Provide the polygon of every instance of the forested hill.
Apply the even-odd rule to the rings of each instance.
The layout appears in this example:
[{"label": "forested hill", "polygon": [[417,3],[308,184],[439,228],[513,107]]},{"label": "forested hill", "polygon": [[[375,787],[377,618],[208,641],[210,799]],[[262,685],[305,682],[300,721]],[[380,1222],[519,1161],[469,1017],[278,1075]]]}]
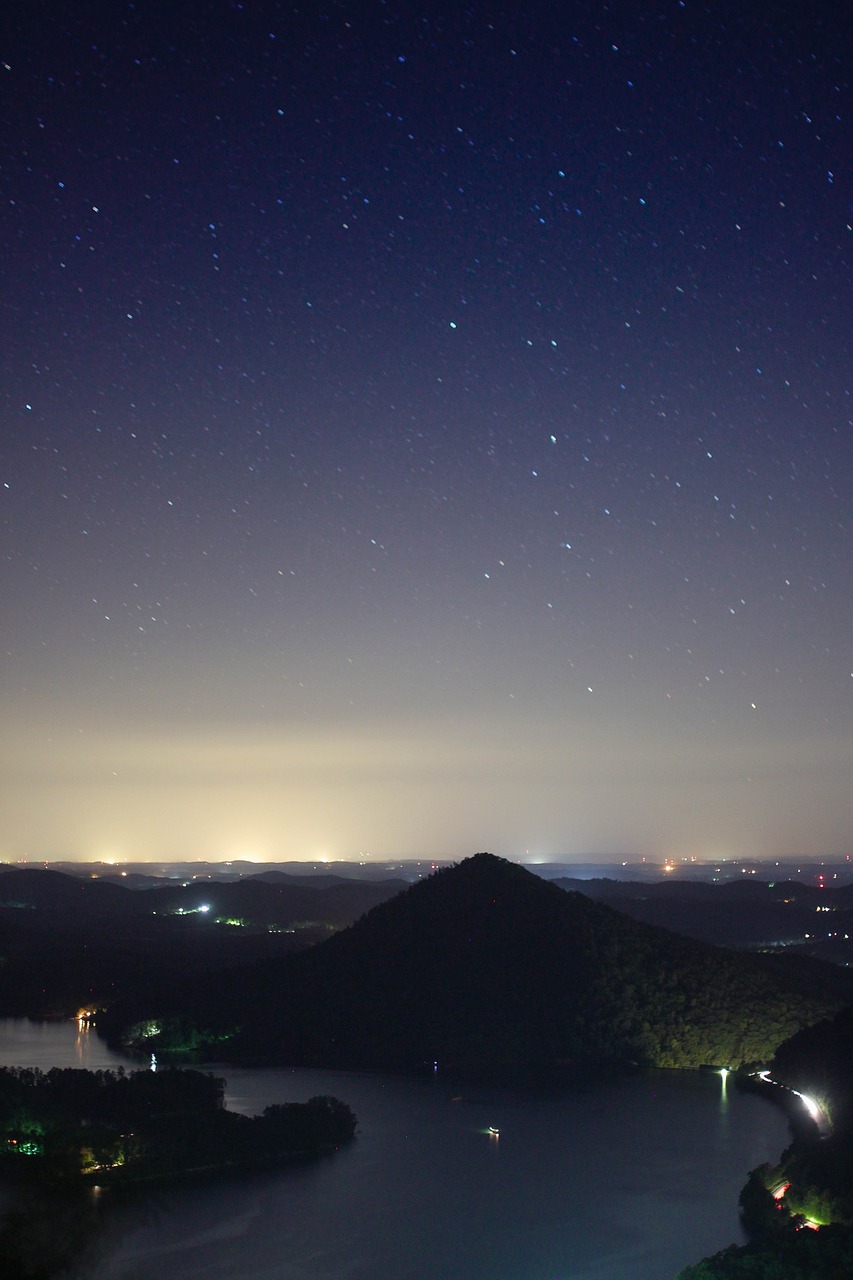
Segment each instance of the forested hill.
[{"label": "forested hill", "polygon": [[403,880],[360,882],[318,876],[314,882],[277,873],[231,881],[155,881],[140,888],[38,868],[0,868],[0,1014],[15,1016],[72,1016],[82,1007],[97,1007],[129,994],[171,989],[177,975],[207,973],[300,949],[355,920],[368,909],[406,887]]},{"label": "forested hill", "polygon": [[698,880],[665,879],[657,882],[604,879],[577,879],[561,877],[551,882],[565,889],[574,890],[644,922],[660,925],[676,932],[714,944],[743,950],[776,947],[845,965],[853,962],[853,884],[834,885],[830,880],[814,886],[798,880],[756,880],[749,877],[716,883]]},{"label": "forested hill", "polygon": [[664,1066],[764,1062],[783,1039],[852,1000],[851,978],[844,970],[774,957],[735,954],[645,925],[584,897],[549,884],[523,868],[487,854],[480,854],[416,884],[368,913],[349,928],[306,952],[220,976],[214,992],[194,992],[193,1013],[221,1031],[239,1023],[242,1031],[231,1040],[235,1054],[279,1062],[410,1069],[437,1061],[442,1069],[476,1074],[565,1065],[636,1062]]}]

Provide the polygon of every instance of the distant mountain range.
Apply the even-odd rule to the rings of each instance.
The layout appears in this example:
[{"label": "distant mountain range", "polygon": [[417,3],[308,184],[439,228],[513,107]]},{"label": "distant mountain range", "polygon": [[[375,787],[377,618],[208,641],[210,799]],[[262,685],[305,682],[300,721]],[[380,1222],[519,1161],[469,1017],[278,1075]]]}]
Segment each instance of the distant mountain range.
[{"label": "distant mountain range", "polygon": [[336,927],[347,924],[370,907],[405,888],[407,881],[396,879],[374,882],[356,881],[334,876],[293,876],[273,871],[229,881],[195,881],[153,880],[144,888],[126,888],[123,882],[100,877],[85,879],[51,870],[13,868],[0,874],[0,907],[23,907],[96,915],[101,919],[192,914],[205,908],[204,914],[241,921],[247,925],[276,925],[283,928],[307,920]]},{"label": "distant mountain range", "polygon": [[430,1069],[477,1076],[637,1063],[660,1066],[738,1065],[766,1061],[780,1041],[853,1000],[853,980],[845,970],[805,959],[733,953],[669,933],[543,880],[519,866],[483,853],[421,881],[377,906],[346,929],[310,949],[219,974],[215,984],[192,983],[161,1007],[117,1007],[110,1018],[114,1035],[134,1016],[188,1015],[230,1037],[225,1053],[261,1061],[385,1069]]},{"label": "distant mountain range", "polygon": [[584,879],[561,877],[552,881],[562,888],[577,891],[647,923],[657,924],[682,934],[728,947],[756,949],[784,948],[842,964],[853,962],[853,884],[827,884],[825,888],[791,879],[770,881],[742,878],[720,883],[673,879],[651,882],[623,881],[606,878]]},{"label": "distant mountain range", "polygon": [[128,993],[146,993],[150,999],[173,986],[175,974],[215,973],[230,966],[298,949],[328,936],[406,886],[404,881],[366,882],[322,877],[312,884],[276,873],[223,883],[156,880],[147,888],[132,888],[100,878],[83,878],[50,870],[10,868],[0,872],[0,1014],[30,1016],[70,1016],[82,1007],[98,1007]]}]

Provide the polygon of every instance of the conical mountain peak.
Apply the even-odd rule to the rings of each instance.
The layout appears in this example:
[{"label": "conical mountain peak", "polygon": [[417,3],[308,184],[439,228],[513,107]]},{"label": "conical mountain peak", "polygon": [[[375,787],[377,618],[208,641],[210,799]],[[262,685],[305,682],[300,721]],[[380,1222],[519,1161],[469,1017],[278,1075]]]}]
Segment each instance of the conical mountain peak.
[{"label": "conical mountain peak", "polygon": [[477,1075],[584,1064],[640,1062],[664,1067],[764,1061],[787,1035],[841,1005],[837,992],[823,997],[815,983],[774,966],[772,958],[727,952],[639,922],[540,878],[526,868],[484,852],[433,874],[375,908],[333,938],[266,971],[254,1016],[243,999],[240,1010],[246,1050],[284,1062],[405,1069],[439,1061],[447,1070]]}]

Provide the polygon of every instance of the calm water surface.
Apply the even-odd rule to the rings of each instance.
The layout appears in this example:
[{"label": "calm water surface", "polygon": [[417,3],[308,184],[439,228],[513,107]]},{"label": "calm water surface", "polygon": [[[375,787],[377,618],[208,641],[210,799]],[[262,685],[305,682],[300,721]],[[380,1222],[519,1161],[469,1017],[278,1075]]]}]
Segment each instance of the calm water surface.
[{"label": "calm water surface", "polygon": [[[453,1280],[670,1280],[686,1264],[741,1239],[736,1200],[749,1168],[777,1157],[790,1138],[784,1116],[763,1099],[743,1095],[711,1074],[659,1073],[574,1093],[542,1097],[508,1091],[456,1088],[437,1078],[423,1081],[340,1072],[213,1067],[227,1079],[227,1105],[252,1114],[275,1101],[302,1101],[320,1092],[334,1094],[352,1106],[360,1121],[356,1143],[306,1167],[206,1186],[156,1189],[112,1220],[93,1280]],[[0,1065],[107,1067],[139,1065],[109,1052],[93,1033],[78,1033],[76,1025],[0,1020]]]}]

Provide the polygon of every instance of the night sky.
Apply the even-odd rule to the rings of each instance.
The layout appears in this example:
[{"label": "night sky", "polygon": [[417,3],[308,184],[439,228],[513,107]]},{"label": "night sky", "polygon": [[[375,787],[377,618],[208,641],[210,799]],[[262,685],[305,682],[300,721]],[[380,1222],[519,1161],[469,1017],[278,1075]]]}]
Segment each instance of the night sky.
[{"label": "night sky", "polygon": [[0,285],[3,734],[0,858],[462,857],[479,849],[533,859],[627,856],[765,857],[850,851],[853,844],[853,505],[850,42],[842,3],[438,3],[362,0],[299,3],[8,2],[0,36]]}]

